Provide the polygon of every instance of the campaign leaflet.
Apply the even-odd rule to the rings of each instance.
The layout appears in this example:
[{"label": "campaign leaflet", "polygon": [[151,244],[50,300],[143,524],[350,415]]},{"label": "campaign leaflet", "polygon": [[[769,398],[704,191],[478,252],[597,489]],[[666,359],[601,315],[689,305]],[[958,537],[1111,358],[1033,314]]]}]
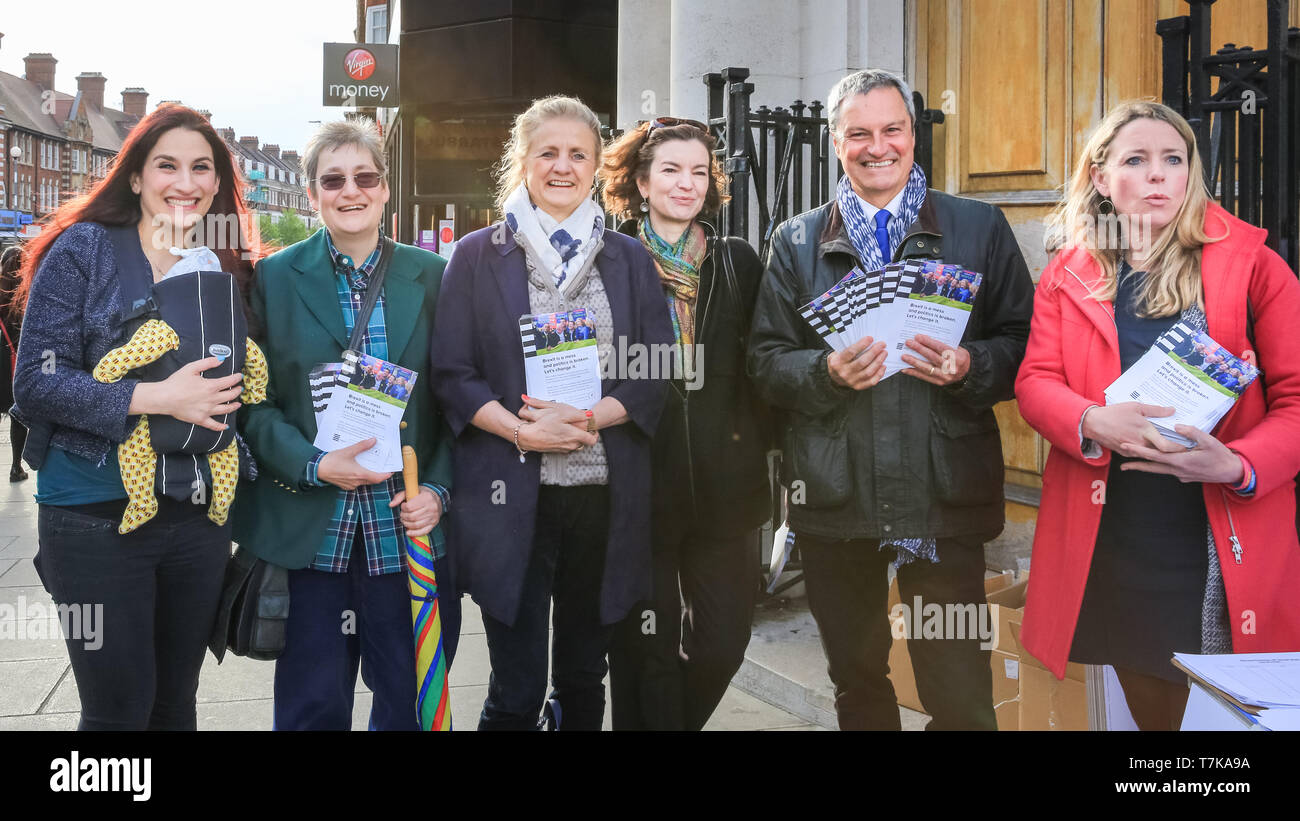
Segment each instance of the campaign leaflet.
[{"label": "campaign leaflet", "polygon": [[[417,379],[416,372],[372,356],[349,350],[344,352],[332,388],[322,384],[321,394],[325,404],[318,417],[318,429],[313,445],[326,453],[374,437],[377,444],[355,458],[359,465],[376,473],[402,470],[400,423]],[[313,369],[317,382],[327,383],[332,367],[328,364]],[[317,398],[313,382],[313,399]]]},{"label": "campaign leaflet", "polygon": [[884,379],[910,366],[902,358],[903,354],[919,355],[905,344],[919,334],[924,334],[954,349],[959,345],[969,320],[975,298],[982,283],[982,275],[955,265],[928,261],[909,261],[905,266],[892,309],[887,315],[888,323],[880,328],[881,337],[888,342]]},{"label": "campaign leaflet", "polygon": [[1147,352],[1105,390],[1107,405],[1133,401],[1153,405],[1175,408],[1176,413],[1169,417],[1152,417],[1148,420],[1167,438],[1190,447],[1195,446],[1193,441],[1175,432],[1174,427],[1181,423],[1210,433],[1259,373],[1257,369],[1229,352],[1206,334],[1180,321],[1159,337]]},{"label": "campaign leaflet", "polygon": [[520,316],[519,324],[528,396],[561,403],[583,410],[593,408],[601,397],[600,368],[595,323],[588,309],[581,308],[570,311]]},{"label": "campaign leaflet", "polygon": [[968,323],[974,300],[982,283],[982,275],[955,265],[929,260],[910,260],[867,273],[856,268],[828,290],[799,309],[802,317],[834,351],[843,350],[866,336],[886,343],[887,353],[885,378],[909,366],[901,358],[904,353],[914,353],[905,344],[917,334],[926,334],[954,348],[959,344]]}]

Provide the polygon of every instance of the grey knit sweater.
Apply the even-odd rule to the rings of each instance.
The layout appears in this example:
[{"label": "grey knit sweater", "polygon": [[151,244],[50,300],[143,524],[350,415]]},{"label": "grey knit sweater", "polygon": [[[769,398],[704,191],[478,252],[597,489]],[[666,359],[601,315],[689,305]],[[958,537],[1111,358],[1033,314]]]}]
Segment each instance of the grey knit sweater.
[{"label": "grey knit sweater", "polygon": [[[552,275],[542,271],[536,256],[523,235],[517,233],[515,240],[524,251],[529,277],[529,307],[533,314],[551,313],[586,308],[595,322],[598,347],[602,363],[611,355],[614,335],[612,314],[603,282],[595,263],[604,242],[602,237],[591,250],[585,263],[574,276],[567,292],[562,294],[556,287]],[[543,453],[541,459],[541,484],[565,486],[598,485],[608,484],[608,465],[603,442],[598,441],[595,445],[569,454],[557,453]]]}]

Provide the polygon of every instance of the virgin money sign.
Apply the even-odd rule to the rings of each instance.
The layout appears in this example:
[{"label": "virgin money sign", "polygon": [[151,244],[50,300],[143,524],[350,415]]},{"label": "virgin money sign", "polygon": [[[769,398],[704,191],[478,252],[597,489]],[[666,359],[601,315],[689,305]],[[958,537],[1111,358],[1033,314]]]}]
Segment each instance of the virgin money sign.
[{"label": "virgin money sign", "polygon": [[398,46],[388,44],[324,43],[323,106],[360,106],[397,107]]}]

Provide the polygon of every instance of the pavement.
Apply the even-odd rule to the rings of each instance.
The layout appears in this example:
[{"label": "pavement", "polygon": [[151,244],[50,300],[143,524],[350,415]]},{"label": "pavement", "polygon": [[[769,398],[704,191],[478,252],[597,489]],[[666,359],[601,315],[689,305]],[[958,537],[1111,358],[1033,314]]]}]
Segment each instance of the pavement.
[{"label": "pavement", "polygon": [[[833,693],[817,631],[798,586],[783,597],[768,597],[758,607],[747,657],[705,730],[814,730],[835,728]],[[0,730],[73,730],[79,721],[79,701],[64,642],[59,637],[5,637],[0,630]],[[37,577],[32,561],[37,549],[36,533],[35,474],[23,483],[8,483],[10,463],[8,417],[0,423],[0,605],[50,606],[51,601]],[[198,727],[203,730],[265,730],[271,728],[273,664],[230,656],[220,666],[209,653],[202,669],[198,691]],[[462,636],[450,676],[453,726],[462,730],[474,729],[486,692],[490,668],[480,612],[469,597],[465,597]],[[352,728],[365,730],[371,695],[359,680]],[[904,730],[922,729],[928,717],[900,707]]]}]

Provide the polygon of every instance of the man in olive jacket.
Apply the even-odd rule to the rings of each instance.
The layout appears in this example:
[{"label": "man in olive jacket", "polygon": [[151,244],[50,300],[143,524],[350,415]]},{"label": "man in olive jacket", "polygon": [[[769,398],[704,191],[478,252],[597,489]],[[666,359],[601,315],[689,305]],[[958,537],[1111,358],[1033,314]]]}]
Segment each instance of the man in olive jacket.
[{"label": "man in olive jacket", "polygon": [[[886,612],[887,564],[897,556],[901,600],[910,608],[953,605],[985,606],[983,545],[1003,529],[1003,456],[993,404],[1010,398],[1029,332],[1034,287],[1010,227],[996,207],[929,189],[913,158],[915,116],[908,87],[893,73],[867,70],[844,78],[829,94],[830,125],[845,177],[835,200],[781,224],[774,235],[756,308],[748,364],[763,398],[784,411],[782,483],[790,490],[789,524],[797,536],[811,609],[818,624],[835,688],[838,719],[842,729],[898,729],[901,722],[886,663],[892,634]],[[907,369],[882,382],[886,344],[866,338],[834,354],[797,311],[856,267],[869,272],[887,262],[917,257],[942,260],[985,275],[962,341],[955,349],[923,336],[908,342]],[[935,729],[994,729],[988,647],[981,648],[978,611],[968,607],[961,639],[908,637],[918,691]]]}]

